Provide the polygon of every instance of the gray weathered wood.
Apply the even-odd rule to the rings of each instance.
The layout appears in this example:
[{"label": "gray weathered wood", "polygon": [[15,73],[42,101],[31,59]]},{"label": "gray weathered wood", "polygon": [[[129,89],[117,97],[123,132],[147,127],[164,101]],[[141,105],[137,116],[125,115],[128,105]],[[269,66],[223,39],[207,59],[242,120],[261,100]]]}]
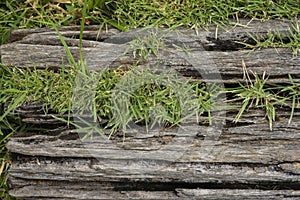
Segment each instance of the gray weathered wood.
[{"label": "gray weathered wood", "polygon": [[[75,139],[79,135],[63,128],[56,129],[52,129],[45,133],[41,132],[39,134],[19,133],[12,138],[7,147],[16,153],[27,155],[35,155],[59,157],[61,156],[78,157],[88,157],[91,151],[106,159],[113,158],[120,159],[124,158],[133,159],[139,155],[139,152],[144,150],[155,151],[163,146],[163,142],[158,139],[165,139],[176,138],[179,142],[164,145],[170,145],[170,149],[164,149],[167,151],[176,151],[182,149],[186,151],[185,147],[180,147],[180,144],[188,145],[188,154],[180,159],[187,160],[193,159],[198,162],[206,161],[213,162],[215,161],[225,163],[245,162],[254,163],[259,162],[265,164],[270,163],[295,162],[300,154],[298,146],[299,142],[299,122],[300,112],[295,112],[292,124],[288,125],[289,113],[278,112],[278,117],[273,126],[273,130],[271,132],[267,121],[264,117],[264,112],[257,110],[250,110],[244,115],[240,124],[235,124],[229,121],[227,124],[220,128],[222,132],[218,142],[213,151],[215,156],[212,159],[206,160],[200,157],[197,151],[203,140],[209,133],[213,134],[210,126],[193,124],[182,125],[185,128],[175,128],[167,130],[155,130],[149,133],[135,133],[135,130],[127,130],[125,141],[121,140],[111,141],[96,137],[90,140],[85,140]],[[58,121],[48,121],[48,125],[54,124],[59,125]],[[77,140],[62,140],[59,138],[67,138],[69,137]],[[229,113],[226,117],[230,118],[234,115]],[[160,156],[151,153],[148,156]],[[225,153],[222,155],[217,155],[221,152]],[[66,155],[66,150],[71,155]],[[169,161],[167,157],[162,159]],[[106,152],[102,156],[101,152]],[[47,118],[51,119],[50,114]],[[31,142],[36,140],[40,142]]]},{"label": "gray weathered wood", "polygon": [[65,189],[64,186],[57,183],[57,185],[50,188],[34,183],[23,188],[14,189],[13,192],[18,196],[23,197],[23,199],[33,199],[32,193],[35,193],[35,200],[37,197],[45,199],[92,199],[142,199],[211,199],[219,199],[238,200],[242,198],[245,199],[279,199],[277,200],[286,199],[299,199],[299,191],[285,190],[274,190],[242,189],[187,189],[179,188],[173,191],[148,191],[138,190],[128,191],[124,190],[116,191],[112,190],[112,185],[108,186],[104,184],[85,184],[86,188],[89,188],[89,191],[83,190],[82,185],[71,182],[69,187],[73,189],[72,193],[69,189]]},{"label": "gray weathered wood", "polygon": [[[238,25],[230,30],[216,29],[216,27],[210,27],[206,30],[200,30],[196,33],[194,30],[180,29],[172,32],[164,30],[163,34],[166,34],[169,43],[191,48],[192,55],[199,60],[196,66],[190,62],[191,59],[179,53],[176,54],[176,48],[172,47],[166,48],[161,51],[161,56],[162,64],[172,68],[187,76],[193,76],[199,79],[204,74],[211,74],[220,73],[222,77],[222,81],[218,76],[208,76],[208,79],[216,79],[225,83],[235,83],[242,80],[243,71],[242,64],[244,60],[247,69],[259,73],[267,72],[270,76],[270,82],[288,82],[288,74],[294,75],[295,80],[298,80],[299,56],[293,56],[291,50],[282,48],[276,49],[264,49],[258,50],[250,54],[248,50],[242,50],[242,45],[235,42],[251,42],[251,38],[249,34],[255,35],[262,38],[266,37],[267,33],[279,31],[284,37],[288,35],[291,26],[288,22],[268,21],[264,22],[254,21],[250,22],[246,21],[240,21],[244,26]],[[32,31],[29,30],[13,32],[11,37],[14,42],[1,46],[1,57],[3,64],[22,67],[34,66],[40,68],[50,67],[53,68],[60,68],[63,62],[66,66],[68,62],[65,51],[57,34],[53,29],[41,29]],[[127,63],[131,63],[135,61],[128,56],[120,57],[123,52],[127,48],[126,44],[136,38],[137,36],[145,33],[135,30],[129,32],[123,33],[111,28],[107,30],[101,30],[96,26],[87,27],[84,33],[83,48],[82,50],[84,58],[91,69],[102,70],[110,66],[117,66]],[[76,61],[79,59],[78,38],[78,26],[69,28],[61,28],[61,33],[64,37]]]},{"label": "gray weathered wood", "polygon": [[[10,170],[10,193],[17,198],[26,199],[259,199],[300,199],[300,110],[296,108],[292,123],[288,124],[290,113],[287,107],[277,109],[276,118],[271,132],[264,110],[248,109],[237,124],[232,122],[238,111],[237,109],[229,109],[224,112],[214,112],[213,118],[217,123],[209,126],[205,116],[201,116],[198,124],[194,118],[180,127],[169,129],[156,129],[146,133],[144,127],[136,127],[127,130],[125,140],[122,132],[114,134],[110,140],[106,139],[110,132],[105,131],[104,138],[94,134],[93,138],[82,139],[83,135],[74,131],[72,127],[59,120],[53,118],[53,115],[67,119],[67,115],[59,115],[55,113],[46,113],[41,105],[26,104],[15,110],[11,115],[21,117],[21,123],[44,129],[15,133],[6,146],[11,154],[12,164]],[[241,23],[248,26],[237,26],[226,31],[212,26],[204,30],[191,30],[182,28],[171,32],[161,32],[166,35],[167,46],[161,50],[159,58],[151,57],[146,61],[154,65],[159,59],[165,67],[175,69],[185,76],[192,76],[195,81],[210,81],[228,83],[236,83],[243,80],[243,60],[248,70],[261,74],[265,71],[270,75],[268,83],[287,83],[289,73],[299,82],[300,56],[294,57],[289,49],[261,49],[250,54],[234,41],[251,42],[249,33],[265,38],[269,31],[279,31],[285,38],[289,33],[288,29],[292,25],[283,21],[248,22],[242,20]],[[53,29],[15,30],[11,35],[11,43],[1,46],[1,58],[3,63],[15,67],[35,66],[43,69],[45,67],[60,68],[62,61],[67,65],[67,59],[59,38]],[[96,70],[123,65],[133,64],[136,60],[129,52],[123,56],[118,56],[127,48],[126,44],[136,38],[136,34],[143,35],[148,33],[137,30],[122,32],[112,28],[100,31],[97,26],[87,26],[84,33],[83,54],[90,68]],[[78,42],[79,27],[62,27],[60,31],[77,61],[79,55]],[[188,57],[171,44],[190,47],[192,57]]]},{"label": "gray weathered wood", "polygon": [[210,199],[208,200],[217,199],[235,200],[246,199],[254,199],[252,200],[259,199],[295,199],[299,198],[299,191],[283,190],[229,190],[224,190],[198,189],[194,190],[186,189],[178,189],[176,194],[180,197],[188,199]]},{"label": "gray weathered wood", "polygon": [[[7,147],[12,153],[13,162],[10,171],[12,186],[12,194],[21,197],[30,197],[26,195],[33,195],[32,191],[38,190],[36,197],[49,197],[53,194],[60,195],[65,194],[64,198],[71,198],[80,193],[84,195],[77,195],[79,199],[92,194],[94,199],[109,198],[104,194],[112,194],[111,198],[125,198],[124,195],[137,195],[137,199],[143,197],[147,199],[156,198],[162,199],[187,198],[191,196],[210,199],[217,192],[213,190],[181,190],[180,187],[192,187],[196,188],[206,186],[228,188],[219,193],[228,198],[238,199],[246,195],[241,190],[237,195],[230,187],[242,188],[246,187],[293,189],[300,188],[300,175],[299,148],[300,142],[299,119],[300,113],[296,112],[292,125],[286,125],[289,115],[281,111],[272,132],[264,119],[264,112],[252,111],[246,113],[245,119],[250,119],[247,124],[240,126],[225,125],[221,131],[221,135],[217,140],[207,137],[204,143],[205,134],[210,133],[208,126],[189,125],[184,126],[186,130],[153,131],[147,134],[143,133],[134,133],[134,130],[128,131],[124,143],[121,135],[119,141],[116,137],[110,140],[95,137],[91,139],[81,140],[78,134],[70,132],[67,127],[63,128],[52,129],[47,132],[18,133],[12,137]],[[163,192],[128,191],[118,192],[111,192],[107,189],[97,190],[97,186],[99,182],[107,185],[126,182],[126,180],[130,180],[127,187],[132,183],[145,183],[145,188],[157,185],[179,184]],[[259,194],[266,198],[275,196],[297,198],[299,191],[294,191],[289,197],[286,191],[250,191],[248,199],[254,199]],[[64,181],[95,183],[91,189],[81,188],[74,193],[72,184],[64,185]],[[47,190],[40,185],[46,180]],[[205,149],[209,150],[208,156],[204,156]],[[115,184],[115,188],[122,188],[122,185]],[[200,146],[204,144],[206,145],[203,152]],[[60,188],[61,193],[54,192]],[[58,187],[57,183],[63,185]]]}]

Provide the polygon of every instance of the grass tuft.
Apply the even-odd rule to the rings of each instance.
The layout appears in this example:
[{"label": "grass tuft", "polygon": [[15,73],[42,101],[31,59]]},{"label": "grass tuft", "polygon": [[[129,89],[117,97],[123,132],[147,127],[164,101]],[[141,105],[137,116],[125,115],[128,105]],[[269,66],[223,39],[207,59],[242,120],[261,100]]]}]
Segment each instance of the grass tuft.
[{"label": "grass tuft", "polygon": [[267,84],[268,76],[267,78],[265,72],[261,77],[255,73],[251,72],[255,79],[254,79],[253,83],[244,63],[243,61],[244,71],[244,78],[247,84],[240,84],[239,88],[228,89],[229,93],[232,93],[236,96],[231,100],[237,102],[242,102],[240,109],[234,120],[237,124],[243,114],[247,109],[252,108],[264,109],[269,123],[270,130],[272,130],[273,122],[276,116],[276,106],[282,106],[286,104],[287,98],[280,96],[274,92],[274,88]]},{"label": "grass tuft", "polygon": [[297,23],[296,21],[291,23],[293,28],[289,28],[286,36],[282,36],[282,35],[279,31],[273,32],[269,32],[265,38],[261,38],[257,36],[250,34],[249,35],[252,40],[253,40],[253,44],[240,42],[236,42],[245,45],[245,47],[251,49],[250,52],[254,51],[258,49],[271,48],[287,48],[291,49],[294,56],[297,56],[299,52],[300,44],[300,31],[298,21]]}]

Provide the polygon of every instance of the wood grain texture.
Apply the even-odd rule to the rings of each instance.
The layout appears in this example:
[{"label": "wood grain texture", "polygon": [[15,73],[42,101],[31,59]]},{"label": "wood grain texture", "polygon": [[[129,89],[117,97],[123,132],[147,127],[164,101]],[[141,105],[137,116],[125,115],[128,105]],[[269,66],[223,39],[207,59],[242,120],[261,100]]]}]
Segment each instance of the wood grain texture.
[{"label": "wood grain texture", "polygon": [[[137,199],[183,199],[196,198],[219,199],[223,194],[225,199],[237,199],[243,197],[247,199],[255,199],[260,195],[262,199],[275,198],[288,198],[295,199],[299,198],[300,174],[299,150],[300,140],[299,121],[300,113],[296,111],[292,125],[287,124],[289,115],[283,112],[279,112],[279,117],[275,123],[272,132],[264,119],[264,113],[253,110],[246,113],[244,119],[247,123],[235,125],[231,123],[226,124],[218,130],[209,126],[204,126],[193,124],[185,124],[182,129],[154,130],[147,134],[134,129],[126,131],[126,139],[122,141],[122,134],[109,140],[99,137],[82,140],[82,135],[71,131],[68,127],[59,125],[47,131],[17,133],[10,140],[6,147],[11,151],[12,165],[10,169],[11,193],[15,196],[29,199],[41,197],[82,199],[88,195],[92,195],[91,199],[124,199],[130,197]],[[221,131],[220,137],[209,137],[214,135],[215,131]],[[87,189],[86,183],[90,184]],[[49,126],[50,122],[44,126]]]},{"label": "wood grain texture", "polygon": [[[260,74],[266,72],[270,77],[270,82],[288,82],[288,74],[292,75],[296,80],[300,80],[297,71],[299,67],[299,56],[293,56],[291,50],[282,48],[276,49],[261,49],[249,54],[249,50],[245,50],[242,45],[236,42],[243,42],[254,43],[249,34],[254,35],[259,38],[266,38],[269,32],[280,32],[284,38],[288,36],[292,25],[287,22],[281,21],[268,21],[264,22],[254,21],[250,22],[241,20],[240,24],[228,30],[224,30],[213,26],[207,28],[207,30],[200,30],[197,32],[187,29],[179,29],[174,31],[158,30],[164,35],[168,45],[160,51],[160,57],[153,59],[158,59],[161,64],[173,69],[186,76],[192,76],[198,79],[203,78],[203,74],[207,74],[207,80],[217,81],[221,81],[225,83],[235,83],[238,81],[243,81],[242,77],[243,71],[242,62],[244,61],[247,69]],[[20,30],[12,32],[11,39],[13,43],[6,44],[1,46],[1,59],[3,64],[20,67],[34,66],[38,68],[60,68],[63,64],[68,65],[68,60],[65,51],[57,34],[53,29],[38,29],[36,30]],[[82,47],[83,56],[90,69],[97,70],[102,70],[106,68],[119,66],[125,63],[132,63],[132,58],[120,55],[126,50],[128,42],[155,30],[140,31],[138,28],[129,32],[120,32],[112,28],[105,30],[101,30],[96,26],[87,26],[84,32],[83,49]],[[60,30],[76,61],[79,61],[79,27],[60,28]],[[178,46],[190,48],[193,58],[185,55],[173,46],[174,44]],[[222,80],[214,74],[216,73],[221,74]],[[196,63],[190,60],[197,60]]]},{"label": "wood grain texture", "polygon": [[[125,140],[122,132],[115,133],[110,140],[106,139],[110,132],[106,131],[104,137],[100,137],[95,133],[92,138],[83,140],[84,133],[77,133],[72,127],[52,117],[57,116],[67,119],[67,115],[59,115],[53,112],[46,113],[41,104],[27,104],[17,108],[11,115],[20,117],[21,123],[41,129],[17,133],[13,135],[7,145],[11,157],[10,180],[10,194],[21,199],[300,199],[300,109],[295,110],[292,123],[288,124],[290,113],[289,107],[277,108],[276,119],[271,132],[264,110],[248,109],[238,123],[232,122],[239,110],[233,108],[222,112],[213,112],[215,123],[209,126],[207,116],[200,116],[198,124],[194,118],[180,127],[169,129],[154,129],[147,133],[144,126],[137,126],[127,130]],[[293,56],[290,49],[262,49],[250,53],[235,41],[252,42],[249,33],[265,38],[268,32],[279,31],[284,37],[288,36],[291,25],[286,21],[241,21],[240,23],[248,26],[237,25],[229,30],[216,29],[213,25],[205,30],[198,30],[198,34],[193,30],[182,28],[175,31],[162,31],[167,41],[158,58],[152,57],[140,65],[160,63],[166,69],[174,69],[184,76],[191,77],[196,81],[219,82],[229,86],[243,80],[243,61],[248,69],[259,74],[265,72],[270,75],[268,83],[288,83],[288,74],[292,75],[296,82],[300,80],[300,56]],[[1,46],[1,58],[3,63],[12,67],[35,66],[42,69],[46,67],[60,68],[62,61],[67,64],[66,54],[54,29],[29,29],[14,31],[11,35],[11,43]],[[84,33],[83,54],[90,68],[99,71],[109,67],[133,64],[137,60],[128,52],[125,56],[120,56],[127,47],[127,44],[138,36],[144,36],[148,33],[137,29],[126,32],[121,32],[112,28],[99,31],[97,26],[87,26]],[[76,60],[79,56],[79,26],[59,28]],[[173,44],[191,48],[191,58],[183,52],[178,50]]]}]

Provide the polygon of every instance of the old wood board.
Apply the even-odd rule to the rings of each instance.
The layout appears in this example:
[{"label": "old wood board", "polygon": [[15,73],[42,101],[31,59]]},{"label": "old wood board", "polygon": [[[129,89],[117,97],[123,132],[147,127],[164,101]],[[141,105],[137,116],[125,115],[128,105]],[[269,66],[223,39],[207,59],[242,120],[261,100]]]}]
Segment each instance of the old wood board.
[{"label": "old wood board", "polygon": [[[263,110],[249,109],[237,124],[232,122],[238,111],[234,109],[227,110],[225,114],[215,113],[221,125],[212,126],[192,123],[168,130],[154,130],[146,134],[138,129],[127,130],[124,142],[122,133],[109,140],[98,137],[82,140],[80,134],[72,132],[72,128],[52,117],[55,113],[44,113],[41,105],[25,105],[19,107],[12,115],[20,116],[22,123],[45,129],[45,131],[36,131],[18,132],[10,140],[7,147],[11,153],[12,165],[10,169],[10,193],[18,198],[25,199],[221,199],[300,199],[300,123],[300,111],[295,109],[292,124],[287,124],[290,116],[289,108],[282,108],[277,111],[277,118],[271,131]],[[299,56],[293,55],[290,49],[261,49],[251,53],[235,42],[251,42],[249,33],[265,37],[269,31],[278,31],[284,35],[288,35],[289,24],[283,21],[250,22],[241,21],[245,26],[237,26],[226,31],[212,26],[204,30],[179,29],[174,32],[168,32],[166,38],[172,41],[166,48],[169,53],[161,51],[163,64],[176,70],[184,76],[191,76],[196,80],[222,83],[229,86],[243,80],[243,61],[248,69],[261,74],[265,71],[269,76],[269,83],[287,83],[289,73],[298,82],[300,75]],[[65,52],[55,31],[50,29],[17,30],[11,34],[11,43],[1,46],[1,60],[6,65],[17,67],[60,68],[63,61],[67,65]],[[124,64],[131,64],[135,61],[129,53],[124,56],[116,56],[124,46],[135,38],[137,34],[146,34],[137,30],[121,32],[112,28],[99,31],[97,26],[88,26],[84,33],[83,54],[91,69],[102,70],[107,67],[114,67]],[[60,30],[76,59],[78,59],[78,27],[65,27]],[[183,54],[177,53],[170,44],[185,45],[191,49],[194,56],[199,57],[199,64],[191,63]],[[154,62],[158,58],[150,58],[149,63]]]},{"label": "old wood board", "polygon": [[[243,70],[242,66],[243,60],[248,70],[259,73],[266,72],[270,76],[269,82],[289,82],[287,74],[292,75],[296,82],[299,80],[298,68],[299,68],[299,56],[293,56],[292,50],[284,48],[277,48],[262,49],[249,53],[249,49],[243,49],[243,45],[237,42],[254,43],[252,37],[267,38],[268,33],[281,33],[283,39],[288,39],[291,30],[293,31],[292,25],[288,22],[271,20],[265,22],[253,21],[242,21],[233,28],[231,27],[226,30],[212,26],[204,30],[179,29],[174,31],[159,30],[159,33],[164,34],[167,43],[173,47],[161,50],[161,62],[167,66],[176,70],[184,75],[200,79],[203,74],[213,74],[219,72],[224,83],[235,83],[238,81],[243,81]],[[3,64],[12,66],[23,67],[34,66],[38,68],[60,68],[63,64],[68,65],[65,50],[61,43],[60,39],[54,29],[40,29],[36,30],[20,30],[11,33],[11,43],[1,46],[1,60]],[[127,43],[142,35],[150,33],[154,31],[153,29],[142,31],[138,29],[127,32],[121,32],[115,29],[111,28],[107,30],[99,30],[98,26],[88,26],[85,31],[82,51],[83,57],[91,69],[96,70],[102,70],[108,67],[118,66],[125,63],[132,64],[133,59],[127,56],[121,56],[126,47]],[[61,28],[61,33],[64,37],[76,61],[79,59],[79,27]],[[176,54],[176,49],[175,45],[189,48],[198,61],[197,65],[190,62],[191,58],[185,56],[180,52]],[[213,76],[207,77],[206,81],[217,78]]]}]

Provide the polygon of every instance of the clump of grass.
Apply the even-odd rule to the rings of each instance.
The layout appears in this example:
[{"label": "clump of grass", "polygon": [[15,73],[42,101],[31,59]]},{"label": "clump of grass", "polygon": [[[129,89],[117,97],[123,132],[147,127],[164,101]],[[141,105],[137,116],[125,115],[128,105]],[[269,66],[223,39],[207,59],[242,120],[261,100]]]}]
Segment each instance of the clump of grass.
[{"label": "clump of grass", "polygon": [[287,48],[291,49],[294,56],[297,56],[299,50],[300,44],[300,31],[298,22],[297,21],[292,23],[292,27],[288,29],[288,32],[286,36],[281,36],[283,35],[278,32],[280,31],[273,32],[269,32],[265,38],[261,38],[257,36],[250,34],[249,35],[252,40],[253,40],[253,44],[248,43],[238,42],[239,43],[245,45],[245,47],[251,49],[250,53],[258,49],[273,48]]},{"label": "clump of grass", "polygon": [[[69,106],[71,100],[72,94],[73,81],[75,77],[75,72],[70,69],[61,68],[57,72],[47,69],[43,70],[39,69],[33,69],[27,68],[23,69],[19,68],[11,68],[1,65],[0,66],[1,75],[0,86],[2,89],[0,93],[1,103],[6,102],[10,100],[19,104],[26,102],[36,103],[36,102],[44,104],[46,110],[50,109],[54,109],[60,113],[66,112]],[[18,105],[14,105],[14,107]]]},{"label": "clump of grass", "polygon": [[291,101],[291,114],[289,120],[289,125],[292,121],[292,117],[293,119],[294,112],[296,108],[300,108],[300,82],[295,82],[292,77],[293,76],[289,75],[290,84],[289,85],[281,86],[277,86],[277,90],[278,88],[282,94],[282,96],[286,96],[287,101]]},{"label": "clump of grass", "polygon": [[[0,118],[3,119],[8,115],[9,111],[24,103],[42,103],[45,107],[45,112],[52,110],[62,114],[72,112],[72,102],[83,102],[85,107],[82,109],[96,108],[98,117],[109,119],[111,126],[119,127],[113,119],[114,100],[119,101],[118,95],[122,92],[126,93],[130,112],[131,110],[130,118],[134,118],[138,122],[144,121],[147,125],[150,120],[148,115],[152,107],[158,104],[164,105],[167,115],[161,115],[161,120],[164,116],[171,124],[178,124],[183,110],[188,110],[192,108],[192,104],[187,99],[187,92],[191,92],[196,96],[200,96],[202,103],[209,99],[209,95],[205,91],[204,87],[197,83],[192,83],[180,80],[176,75],[168,74],[162,74],[158,75],[153,69],[149,70],[143,70],[135,67],[125,70],[122,68],[111,70],[107,70],[102,73],[96,88],[95,99],[89,100],[85,99],[81,100],[72,98],[75,76],[78,76],[74,69],[68,68],[63,68],[57,71],[25,68],[10,68],[0,65],[1,76],[0,85],[3,89],[0,93],[0,103],[11,101],[8,111]],[[202,113],[207,111],[201,103]],[[92,106],[87,103],[96,103]]]},{"label": "clump of grass", "polygon": [[234,122],[238,122],[241,117],[246,110],[250,108],[254,108],[265,109],[266,116],[269,122],[270,131],[271,129],[272,131],[273,121],[275,121],[276,111],[276,106],[280,106],[284,105],[287,99],[274,93],[274,88],[270,87],[267,83],[268,77],[267,79],[265,72],[261,77],[255,73],[251,72],[256,79],[252,82],[252,81],[243,61],[244,72],[246,84],[242,84],[237,88],[229,89],[229,92],[234,94],[235,96],[232,100],[238,102],[242,101],[242,105],[239,111],[234,120]]},{"label": "clump of grass", "polygon": [[195,89],[197,88],[197,92],[204,91],[204,87],[198,87],[198,83],[191,83],[187,80],[180,79],[176,74],[168,73],[159,73],[154,69],[149,69],[133,68],[125,77],[120,80],[113,92],[112,107],[111,107],[113,115],[112,122],[109,126],[115,127],[122,127],[125,131],[128,120],[133,119],[137,123],[145,124],[147,129],[159,124],[164,124],[170,126],[178,125],[192,115],[196,115],[198,104],[198,97]]},{"label": "clump of grass", "polygon": [[10,164],[8,153],[5,146],[10,136],[14,134],[20,128],[19,125],[18,120],[16,119],[12,121],[8,122],[7,117],[3,116],[5,115],[3,111],[3,103],[0,103],[0,118],[4,117],[0,122],[0,198],[10,200],[15,199],[8,194],[9,189],[7,184],[8,176],[8,171]]},{"label": "clump of grass", "polygon": [[206,1],[200,0],[174,1],[161,0],[157,1],[142,0],[136,1],[132,0],[106,1],[107,7],[111,12],[110,18],[116,21],[119,26],[127,27],[142,27],[152,25],[158,25],[170,27],[187,26],[195,28],[212,23],[217,24],[226,23],[230,19],[246,18],[271,19],[277,19],[286,18],[291,19],[299,16],[300,10],[298,0],[278,1],[275,2],[270,0],[266,1],[265,0],[249,1],[237,1],[239,0],[232,1],[222,0],[216,1],[210,0]]},{"label": "clump of grass", "polygon": [[[8,39],[10,31],[14,29],[31,28],[37,28],[44,27],[54,22],[56,26],[69,25],[79,24],[82,17],[82,13],[84,2],[84,0],[77,1],[77,0],[62,1],[58,0],[54,1],[23,0],[6,0],[0,2],[0,44],[5,43]],[[100,10],[104,4],[104,0],[88,0],[87,3],[87,15],[85,18],[85,23],[88,24],[93,23],[90,21],[92,17],[101,14]]]},{"label": "clump of grass", "polygon": [[142,60],[146,60],[150,55],[154,55],[155,57],[159,57],[159,52],[162,48],[166,46],[165,43],[165,35],[163,34],[158,33],[158,30],[155,30],[151,31],[145,35],[139,35],[133,40],[128,44],[128,48],[125,50],[124,55],[130,51],[132,51],[133,57]]},{"label": "clump of grass", "polygon": [[[8,187],[6,183],[8,179],[8,170],[10,165],[7,153],[4,153],[4,155],[1,155],[0,164],[0,197],[1,199],[12,200],[16,198],[11,197],[8,193]],[[1,152],[7,152],[3,150],[2,150]],[[3,140],[2,137],[1,140]],[[1,146],[3,146],[2,144]]]},{"label": "clump of grass", "polygon": [[[220,25],[228,22],[228,19],[233,19],[246,18],[250,19],[254,18],[261,19],[283,19],[281,18],[294,19],[299,17],[300,9],[298,0],[287,0],[273,1],[269,0],[243,1],[236,0],[232,1],[222,0],[215,1],[211,0],[206,1],[200,0],[173,1],[163,0],[156,1],[142,0],[120,0],[116,1],[108,0],[86,0],[87,11],[85,18],[85,24],[109,24],[121,30],[128,30],[129,28],[151,26],[164,26],[172,28],[180,26],[186,26],[196,28],[212,23]],[[52,1],[23,0],[19,1],[15,0],[0,2],[0,45],[7,41],[9,31],[13,29],[23,28],[44,27],[50,20],[55,22],[58,26],[79,24],[82,18],[82,11],[84,6],[84,0],[76,1],[75,0],[63,1],[58,0]]]},{"label": "clump of grass", "polygon": [[239,7],[240,12],[242,17],[256,18],[261,19],[279,19],[286,18],[291,19],[298,16],[300,12],[299,3],[297,0],[279,0],[275,1],[271,0],[254,0],[250,1],[246,1],[240,2]]}]

